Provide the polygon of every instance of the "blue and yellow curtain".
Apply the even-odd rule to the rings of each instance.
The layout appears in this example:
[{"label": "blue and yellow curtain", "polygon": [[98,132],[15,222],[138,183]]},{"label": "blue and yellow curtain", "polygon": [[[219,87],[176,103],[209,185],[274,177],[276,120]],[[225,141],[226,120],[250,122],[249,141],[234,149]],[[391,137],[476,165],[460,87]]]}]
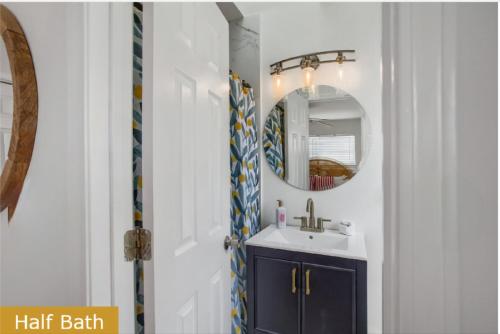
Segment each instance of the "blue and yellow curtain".
[{"label": "blue and yellow curtain", "polygon": [[272,171],[282,179],[285,179],[285,165],[284,142],[284,109],[281,105],[277,104],[271,111],[266,120],[264,127],[263,146],[266,158]]},{"label": "blue and yellow curtain", "polygon": [[[260,195],[258,137],[257,132],[255,102],[253,90],[242,81],[236,73],[230,73],[230,148],[231,188],[231,232],[233,237],[237,237],[241,244],[260,230]],[[247,303],[246,280],[246,254],[244,246],[233,250],[231,261],[231,299],[232,307],[231,314],[233,334],[247,333]]]},{"label": "blue and yellow curtain", "polygon": [[[133,136],[133,180],[134,192],[133,196],[134,204],[134,226],[139,228],[143,226],[142,215],[142,76],[143,72],[142,65],[142,48],[143,38],[142,34],[143,30],[142,22],[143,16],[142,3],[134,3],[133,10],[133,112],[133,122],[132,126]],[[144,334],[144,278],[143,261],[134,261],[134,267],[135,299],[135,333],[140,334]]]}]

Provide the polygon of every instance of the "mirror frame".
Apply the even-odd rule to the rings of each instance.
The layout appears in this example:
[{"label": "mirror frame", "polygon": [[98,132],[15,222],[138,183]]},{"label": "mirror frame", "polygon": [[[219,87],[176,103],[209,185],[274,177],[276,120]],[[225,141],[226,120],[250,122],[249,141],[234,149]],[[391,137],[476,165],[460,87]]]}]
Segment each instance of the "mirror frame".
[{"label": "mirror frame", "polygon": [[38,114],[38,97],[36,76],[32,57],[27,39],[18,21],[11,11],[7,9],[4,5],[0,5],[0,35],[6,47],[12,77],[13,91],[13,116],[10,145],[0,178],[0,213],[8,207],[8,220],[10,221],[14,213],[31,160],[36,134]]}]

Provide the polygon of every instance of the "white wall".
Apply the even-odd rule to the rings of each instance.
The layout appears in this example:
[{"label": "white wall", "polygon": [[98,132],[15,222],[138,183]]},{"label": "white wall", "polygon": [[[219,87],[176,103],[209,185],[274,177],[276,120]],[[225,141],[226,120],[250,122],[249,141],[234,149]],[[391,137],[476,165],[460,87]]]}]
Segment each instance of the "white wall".
[{"label": "white wall", "polygon": [[37,78],[39,101],[37,135],[31,164],[15,214],[11,222],[7,225],[6,215],[2,214],[0,222],[0,305],[85,305],[85,290],[83,180],[83,141],[82,70],[83,66],[82,37],[82,8],[82,4],[46,3],[6,3],[20,21],[30,45]]},{"label": "white wall", "polygon": [[460,311],[461,329],[463,333],[497,333],[498,249],[498,91],[498,47],[497,3],[475,4],[468,3],[457,5],[457,66],[456,107],[457,105],[457,180],[459,238],[460,284],[461,296]]},{"label": "white wall", "polygon": [[288,223],[294,223],[292,217],[304,215],[307,197],[311,197],[316,202],[316,216],[339,220],[344,219],[354,221],[358,230],[365,233],[368,257],[368,328],[370,333],[382,333],[382,259],[383,255],[382,186],[381,83],[380,67],[381,59],[381,4],[311,3],[301,3],[287,4],[283,3],[261,13],[261,103],[262,107],[261,128],[263,128],[265,118],[275,103],[286,94],[302,86],[303,81],[300,69],[282,73],[281,89],[277,90],[270,75],[269,65],[275,61],[304,53],[336,49],[356,49],[356,62],[341,65],[343,73],[339,75],[337,64],[322,64],[316,74],[316,83],[330,85],[340,88],[355,97],[365,110],[371,125],[370,145],[363,168],[354,179],[335,190],[320,192],[305,192],[284,184],[270,169],[262,156],[263,219],[264,225],[274,221],[275,205],[277,199],[282,199],[287,210]]},{"label": "white wall", "polygon": [[253,89],[256,106],[256,120],[259,125],[260,117],[260,38],[260,19],[259,15],[250,15],[229,22],[229,68],[239,74],[240,78],[248,83]]},{"label": "white wall", "polygon": [[260,42],[259,29],[260,22],[258,14],[235,20],[229,22],[230,69],[237,72],[241,78],[250,84],[254,90],[254,95],[258,101],[260,89],[259,60]]}]

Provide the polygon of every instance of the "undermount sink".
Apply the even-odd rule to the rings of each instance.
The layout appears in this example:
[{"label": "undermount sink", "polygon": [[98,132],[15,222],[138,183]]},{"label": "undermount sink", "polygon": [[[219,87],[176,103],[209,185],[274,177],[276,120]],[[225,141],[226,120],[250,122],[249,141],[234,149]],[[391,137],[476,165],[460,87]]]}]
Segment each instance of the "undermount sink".
[{"label": "undermount sink", "polygon": [[298,226],[288,226],[284,229],[277,229],[275,225],[270,225],[245,242],[247,245],[295,251],[354,259],[363,260],[367,260],[365,245],[363,234],[357,233],[351,236],[343,235],[333,230],[326,230],[320,233],[301,231]]}]

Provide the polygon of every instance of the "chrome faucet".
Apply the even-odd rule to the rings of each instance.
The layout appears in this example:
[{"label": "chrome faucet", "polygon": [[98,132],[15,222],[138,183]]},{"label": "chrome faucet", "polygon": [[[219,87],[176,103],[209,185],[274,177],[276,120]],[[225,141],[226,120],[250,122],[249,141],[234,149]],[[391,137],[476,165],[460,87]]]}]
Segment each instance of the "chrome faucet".
[{"label": "chrome faucet", "polygon": [[314,206],[314,203],[312,199],[310,197],[307,201],[306,210],[309,214],[309,218],[308,225],[309,228],[314,228],[315,226]]},{"label": "chrome faucet", "polygon": [[309,214],[309,220],[306,216],[298,217],[293,218],[301,221],[300,230],[304,231],[313,232],[324,232],[324,222],[328,222],[332,220],[319,217],[315,223],[314,206],[314,202],[310,197],[307,201],[306,210]]}]

